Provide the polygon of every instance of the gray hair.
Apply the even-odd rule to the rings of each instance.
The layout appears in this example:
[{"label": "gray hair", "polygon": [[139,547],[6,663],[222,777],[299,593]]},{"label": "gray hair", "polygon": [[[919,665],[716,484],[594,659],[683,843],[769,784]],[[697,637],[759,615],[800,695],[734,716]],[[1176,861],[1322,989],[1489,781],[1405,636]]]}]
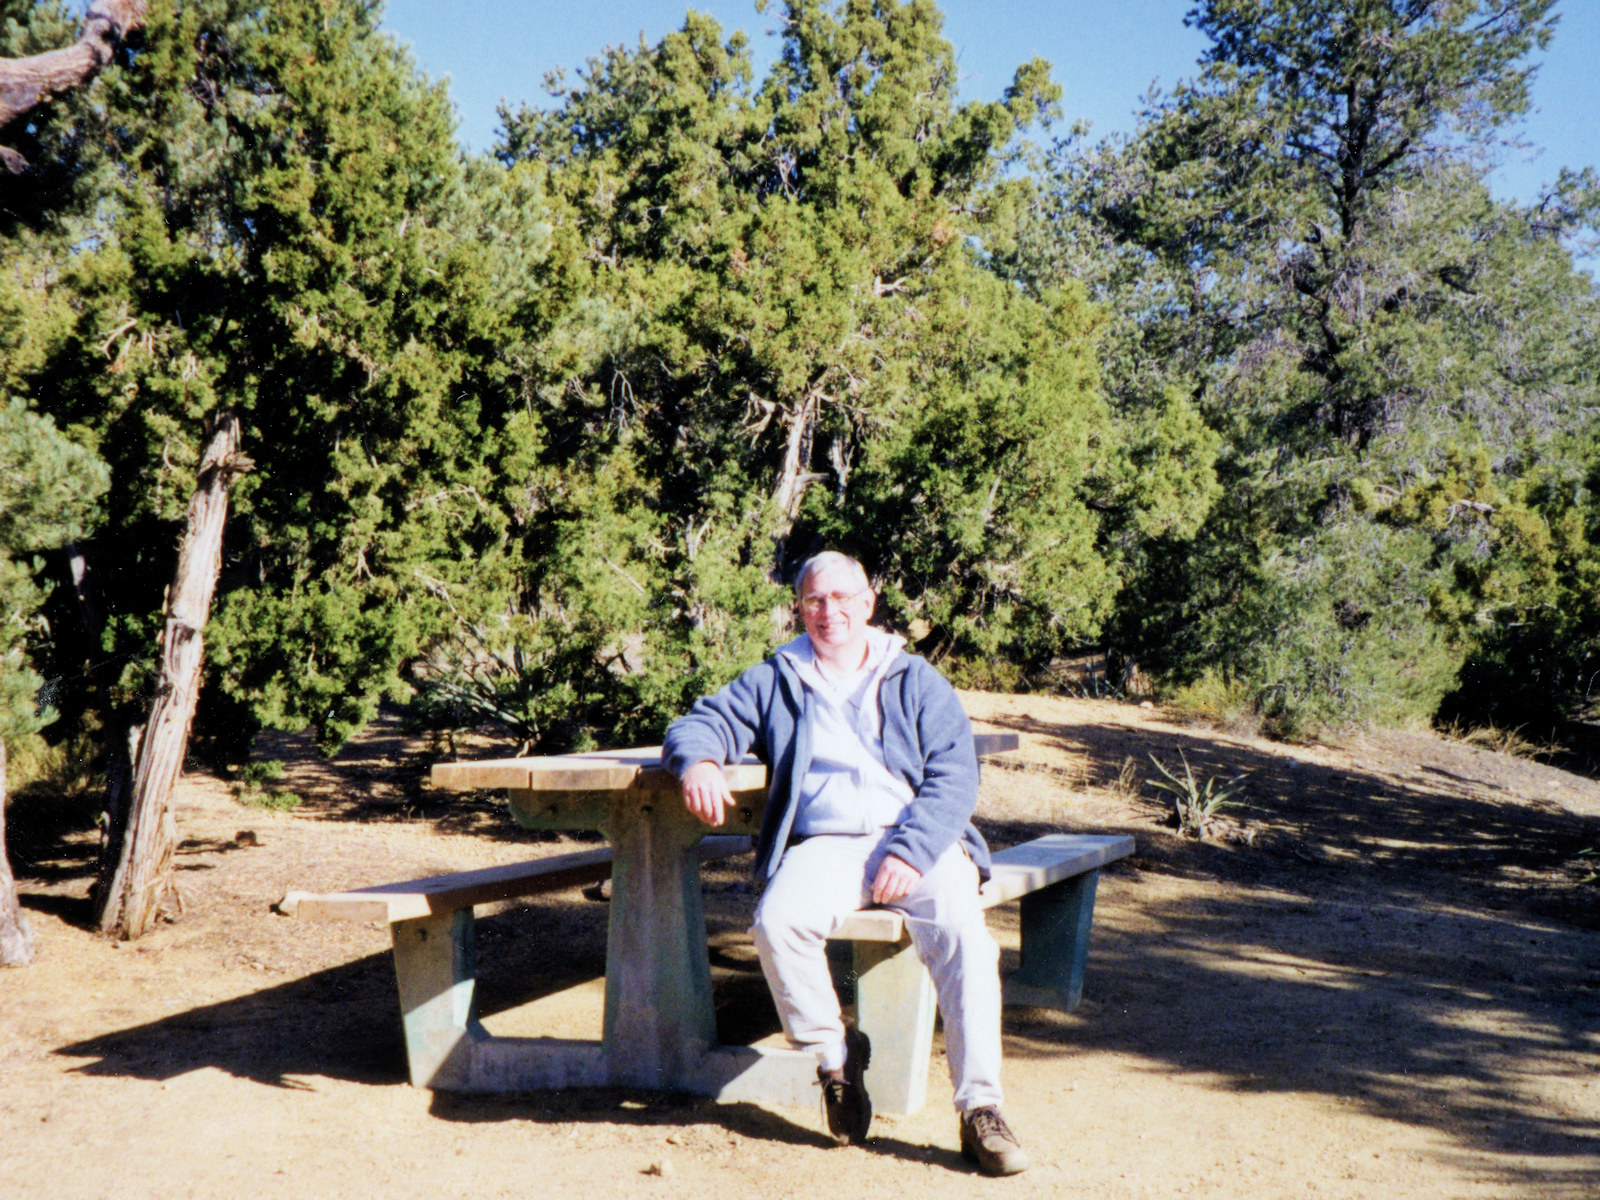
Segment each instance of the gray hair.
[{"label": "gray hair", "polygon": [[854,576],[862,589],[870,588],[870,582],[862,565],[855,559],[838,551],[823,551],[811,557],[802,564],[794,579],[794,592],[797,599],[801,596],[806,580],[812,575],[822,570],[833,567],[843,567]]}]

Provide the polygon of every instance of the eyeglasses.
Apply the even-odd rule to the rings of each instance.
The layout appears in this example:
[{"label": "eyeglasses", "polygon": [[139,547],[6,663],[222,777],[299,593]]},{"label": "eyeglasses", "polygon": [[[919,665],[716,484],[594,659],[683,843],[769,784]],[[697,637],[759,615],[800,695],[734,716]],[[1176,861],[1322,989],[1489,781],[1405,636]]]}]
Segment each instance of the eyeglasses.
[{"label": "eyeglasses", "polygon": [[799,605],[803,611],[809,615],[815,615],[824,611],[825,606],[831,603],[834,608],[841,609],[864,593],[868,589],[861,589],[853,593],[844,593],[810,594],[800,599]]}]

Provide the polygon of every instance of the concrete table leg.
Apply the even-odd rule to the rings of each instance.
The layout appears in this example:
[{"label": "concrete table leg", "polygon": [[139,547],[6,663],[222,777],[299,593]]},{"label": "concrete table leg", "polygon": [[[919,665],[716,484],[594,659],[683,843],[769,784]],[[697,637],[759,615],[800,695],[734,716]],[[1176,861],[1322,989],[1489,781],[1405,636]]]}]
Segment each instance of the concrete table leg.
[{"label": "concrete table leg", "polygon": [[669,1090],[691,1090],[701,1062],[715,1040],[715,1020],[697,844],[703,832],[675,795],[662,794],[642,803],[633,798],[613,805],[604,831],[614,849],[603,1040],[610,1078],[619,1084]]}]

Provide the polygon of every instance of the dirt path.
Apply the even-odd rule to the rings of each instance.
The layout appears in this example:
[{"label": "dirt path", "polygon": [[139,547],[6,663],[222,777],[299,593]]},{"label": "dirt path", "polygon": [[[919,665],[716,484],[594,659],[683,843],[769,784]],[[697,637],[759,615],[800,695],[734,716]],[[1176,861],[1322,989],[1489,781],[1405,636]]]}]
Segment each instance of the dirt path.
[{"label": "dirt path", "polygon": [[[999,846],[1057,829],[1132,832],[1141,852],[1103,877],[1085,1002],[1077,1012],[1007,1011],[1008,1113],[1037,1165],[1012,1181],[981,1180],[962,1166],[941,1062],[923,1114],[878,1120],[866,1148],[826,1149],[816,1112],[612,1091],[463,1099],[406,1087],[384,929],[289,921],[269,908],[290,887],[331,889],[572,849],[513,831],[490,799],[432,797],[416,786],[421,760],[384,730],[328,766],[280,744],[302,806],[288,814],[245,808],[215,779],[187,779],[178,806],[185,919],[120,949],[86,933],[89,841],[66,812],[15,805],[12,837],[22,889],[43,949],[34,967],[0,974],[0,1193],[18,1198],[289,1197],[591,1196],[1038,1196],[1513,1200],[1600,1195],[1600,889],[1579,851],[1600,845],[1600,785],[1550,768],[1425,736],[1385,735],[1334,747],[1290,747],[1169,723],[1152,712],[1110,703],[968,695],[969,710],[991,727],[1021,732],[1024,751],[986,773],[980,817]],[[491,1030],[589,1037],[598,1027],[605,908],[574,893],[511,909],[480,923],[481,994]],[[741,929],[751,901],[736,863],[707,876],[723,1033],[758,1037],[775,1026]],[[1148,753],[1176,767],[1180,749],[1200,774],[1249,772],[1244,819],[1216,840],[1198,844],[1163,826]],[[1016,947],[1015,913],[991,915],[1008,957]]]}]

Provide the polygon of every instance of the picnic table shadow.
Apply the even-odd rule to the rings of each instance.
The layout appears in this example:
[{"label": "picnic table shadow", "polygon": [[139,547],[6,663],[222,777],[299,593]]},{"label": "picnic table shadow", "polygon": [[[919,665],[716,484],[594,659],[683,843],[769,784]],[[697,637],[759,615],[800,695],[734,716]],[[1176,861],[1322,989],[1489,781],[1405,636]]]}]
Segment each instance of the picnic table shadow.
[{"label": "picnic table shadow", "polygon": [[[820,1110],[797,1120],[751,1103],[720,1103],[705,1097],[624,1089],[580,1089],[565,1093],[491,1095],[436,1092],[430,1112],[443,1119],[468,1123],[492,1123],[515,1120],[554,1124],[588,1121],[646,1127],[679,1127],[691,1123],[713,1124],[748,1138],[823,1149],[836,1145],[823,1131]],[[863,1148],[866,1152],[969,1174],[974,1172],[956,1150],[878,1132],[870,1134]]]},{"label": "picnic table shadow", "polygon": [[[55,1048],[56,1056],[82,1060],[69,1070],[86,1075],[163,1081],[209,1067],[268,1087],[310,1090],[316,1077],[377,1086],[407,1087],[406,1057],[390,954],[377,953],[221,1002],[201,1006]],[[803,1145],[831,1146],[818,1121],[745,1103],[720,1104],[699,1098],[622,1087],[505,1094],[433,1093],[430,1112],[443,1119],[465,1123],[517,1119],[546,1122],[672,1123],[689,1113],[754,1139]],[[603,976],[603,949],[573,948],[559,967],[544,961],[532,972],[516,949],[537,943],[539,907],[529,906],[478,919],[478,940],[494,947],[494,954],[480,958],[477,997],[483,1019]],[[777,1029],[777,1019],[753,958],[712,948],[720,1036],[727,1042],[750,1042]],[[877,1150],[930,1162],[926,1148],[875,1138]]]}]

